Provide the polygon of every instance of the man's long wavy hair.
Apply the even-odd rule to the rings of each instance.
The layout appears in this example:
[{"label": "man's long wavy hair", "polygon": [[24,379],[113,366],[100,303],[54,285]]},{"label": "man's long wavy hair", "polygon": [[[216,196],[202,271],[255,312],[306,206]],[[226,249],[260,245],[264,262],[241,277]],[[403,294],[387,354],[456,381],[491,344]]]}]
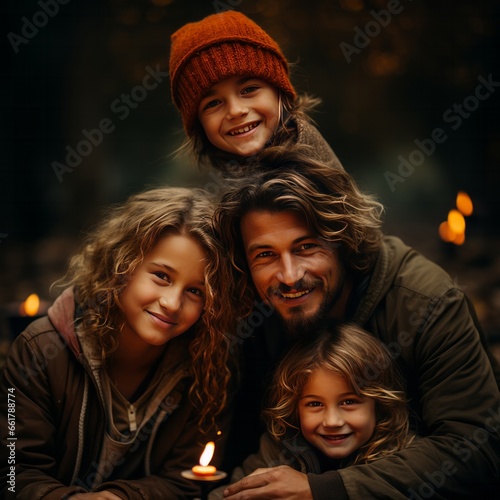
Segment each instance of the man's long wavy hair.
[{"label": "man's long wavy hair", "polygon": [[[216,147],[209,141],[200,121],[196,119],[192,137],[187,137],[177,152],[186,152],[192,156],[200,166],[211,166],[225,173],[232,174],[246,168],[253,163],[253,158],[242,157],[223,151]],[[279,145],[290,147],[296,143],[298,134],[297,121],[313,122],[310,115],[321,102],[319,98],[306,94],[299,95],[295,100],[283,92],[279,92],[279,121],[277,129],[269,142],[268,147]]]},{"label": "man's long wavy hair", "polygon": [[373,399],[375,403],[376,423],[372,436],[360,449],[354,463],[367,463],[399,450],[406,448],[412,441],[414,437],[409,430],[409,412],[404,390],[403,379],[396,364],[383,343],[354,324],[332,325],[323,331],[312,341],[302,342],[291,349],[283,359],[275,373],[274,379],[269,391],[269,404],[264,413],[270,434],[279,441],[288,433],[300,430],[298,406],[303,389],[311,374],[318,369],[324,369],[344,377],[354,393],[360,397]]},{"label": "man's long wavy hair", "polygon": [[273,212],[292,211],[302,217],[309,228],[319,237],[336,248],[342,264],[348,273],[362,274],[371,270],[377,258],[382,238],[381,221],[383,206],[370,195],[362,193],[353,179],[345,170],[327,165],[316,159],[314,151],[310,146],[301,145],[296,147],[276,146],[268,148],[259,156],[249,172],[226,180],[223,193],[214,214],[215,223],[223,245],[230,257],[235,271],[236,290],[239,294],[239,302],[248,308],[254,299],[240,229],[240,222],[245,215],[252,211],[268,211]]},{"label": "man's long wavy hair", "polygon": [[213,230],[212,219],[214,204],[203,190],[182,188],[160,188],[146,191],[130,197],[125,204],[108,209],[104,220],[87,236],[81,251],[71,259],[66,276],[56,284],[58,288],[70,285],[74,286],[76,299],[83,315],[81,325],[85,332],[97,337],[104,356],[110,355],[116,347],[123,321],[119,306],[121,294],[136,269],[161,238],[170,235],[180,235],[192,238],[201,246],[206,255],[205,281],[206,293],[204,309],[200,319],[189,330],[170,342],[189,342],[190,364],[193,380],[190,392],[191,399],[200,408],[200,424],[214,425],[215,417],[226,404],[226,395],[230,374],[228,367],[228,342],[226,334],[234,324],[230,307],[222,309],[222,298],[230,294],[231,284],[229,272]]}]

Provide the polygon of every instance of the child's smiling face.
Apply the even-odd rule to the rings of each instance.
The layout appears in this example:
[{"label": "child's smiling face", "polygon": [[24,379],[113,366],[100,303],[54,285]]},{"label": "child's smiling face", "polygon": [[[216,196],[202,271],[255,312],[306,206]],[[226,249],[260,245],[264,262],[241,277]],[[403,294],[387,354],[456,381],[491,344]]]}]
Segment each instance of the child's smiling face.
[{"label": "child's smiling face", "polygon": [[222,81],[214,85],[202,99],[198,109],[198,117],[208,139],[216,148],[239,156],[248,157],[262,150],[274,133],[278,125],[280,116],[280,107],[278,90],[274,86],[259,78],[236,76]]},{"label": "child's smiling face", "polygon": [[190,237],[177,234],[168,234],[160,239],[150,252],[146,254],[143,262],[137,267],[120,296],[120,302],[124,323],[121,333],[120,341],[125,342],[136,350],[139,356],[142,349],[147,349],[151,346],[162,346],[173,338],[187,331],[201,316],[205,301],[205,278],[206,254],[197,241]]},{"label": "child's smiling face", "polygon": [[312,372],[302,392],[298,406],[301,431],[307,441],[319,450],[326,456],[334,459],[345,458],[360,448],[371,438],[376,425],[375,400],[358,396],[342,375],[320,368]]}]

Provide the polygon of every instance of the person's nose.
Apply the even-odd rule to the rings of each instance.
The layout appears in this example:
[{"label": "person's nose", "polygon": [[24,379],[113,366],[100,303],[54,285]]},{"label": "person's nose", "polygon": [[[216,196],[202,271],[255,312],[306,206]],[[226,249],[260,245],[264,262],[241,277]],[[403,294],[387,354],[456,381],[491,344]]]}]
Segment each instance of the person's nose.
[{"label": "person's nose", "polygon": [[282,283],[292,288],[298,282],[303,278],[305,273],[298,259],[292,255],[288,254],[285,254],[281,256],[279,269],[277,275],[278,280]]},{"label": "person's nose", "polygon": [[175,289],[175,287],[167,287],[161,295],[159,299],[160,306],[164,309],[167,313],[172,314],[179,312],[182,306],[182,296],[181,292]]},{"label": "person's nose", "polygon": [[335,407],[329,407],[324,411],[323,420],[323,426],[329,428],[339,428],[344,425],[345,421],[343,417],[342,412],[339,408]]},{"label": "person's nose", "polygon": [[236,117],[244,116],[248,113],[248,109],[244,102],[241,98],[237,97],[232,97],[227,100],[227,119],[232,119]]}]

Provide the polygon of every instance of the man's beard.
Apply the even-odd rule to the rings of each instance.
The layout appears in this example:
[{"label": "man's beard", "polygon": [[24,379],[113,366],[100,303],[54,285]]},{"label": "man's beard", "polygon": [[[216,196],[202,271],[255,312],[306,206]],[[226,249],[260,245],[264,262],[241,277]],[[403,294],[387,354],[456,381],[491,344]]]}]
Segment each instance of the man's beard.
[{"label": "man's beard", "polygon": [[297,306],[290,309],[290,316],[285,318],[280,315],[278,315],[284,327],[289,334],[296,338],[300,338],[306,336],[312,337],[321,331],[324,324],[329,321],[331,312],[341,295],[345,285],[345,274],[342,268],[341,273],[337,278],[337,285],[333,288],[327,291],[324,298],[316,312],[312,314],[305,314],[303,310],[303,306]]}]

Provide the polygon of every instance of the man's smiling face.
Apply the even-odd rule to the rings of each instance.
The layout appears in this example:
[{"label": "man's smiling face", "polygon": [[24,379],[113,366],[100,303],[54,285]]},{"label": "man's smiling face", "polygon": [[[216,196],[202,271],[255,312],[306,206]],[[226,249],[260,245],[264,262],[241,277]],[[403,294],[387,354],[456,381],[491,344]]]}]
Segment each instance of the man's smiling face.
[{"label": "man's smiling face", "polygon": [[341,317],[345,310],[345,305],[350,289],[335,246],[319,238],[307,225],[302,216],[292,211],[252,210],[242,217],[240,227],[243,244],[254,286],[261,299],[271,304],[282,319],[291,333],[298,334],[316,325],[327,317]]}]

